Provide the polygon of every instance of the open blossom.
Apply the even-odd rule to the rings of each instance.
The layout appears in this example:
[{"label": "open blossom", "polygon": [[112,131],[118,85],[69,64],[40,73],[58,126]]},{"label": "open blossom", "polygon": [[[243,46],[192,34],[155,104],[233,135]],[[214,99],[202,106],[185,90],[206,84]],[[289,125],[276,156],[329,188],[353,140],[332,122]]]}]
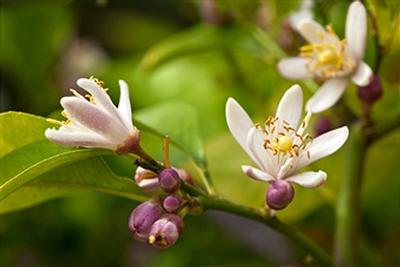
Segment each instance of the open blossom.
[{"label": "open blossom", "polygon": [[317,113],[326,110],[335,104],[344,92],[346,87],[350,81],[359,86],[365,86],[369,84],[372,76],[372,70],[363,60],[365,50],[367,29],[367,20],[365,8],[361,2],[355,1],[350,5],[347,16],[346,23],[346,39],[340,40],[330,25],[324,29],[321,25],[314,21],[309,19],[300,20],[297,30],[310,44],[300,47],[300,56],[281,60],[278,65],[279,72],[285,77],[291,79],[297,79],[314,78],[325,81],[321,87],[307,103],[307,110]]},{"label": "open blossom", "polygon": [[275,203],[281,202],[280,198],[276,196],[276,192],[283,192],[285,201],[291,201],[293,194],[288,186],[286,186],[282,183],[274,184],[278,181],[284,181],[288,183],[295,183],[304,187],[313,188],[322,184],[327,179],[327,174],[321,170],[316,172],[311,171],[295,174],[298,170],[308,165],[317,160],[327,156],[338,150],[344,143],[348,136],[348,127],[342,127],[328,132],[314,139],[305,132],[311,116],[310,111],[300,123],[303,106],[303,95],[300,86],[294,85],[285,93],[280,102],[275,116],[269,116],[264,124],[254,124],[240,105],[234,99],[229,98],[226,105],[226,117],[228,126],[235,139],[247,153],[253,161],[257,164],[258,168],[245,165],[242,166],[242,170],[247,176],[260,181],[265,181],[275,186],[274,191],[267,193],[275,199]]},{"label": "open blossom", "polygon": [[127,84],[121,80],[119,82],[121,94],[118,107],[114,106],[102,83],[96,79],[78,79],[77,84],[90,94],[84,97],[74,90],[70,89],[74,96],[67,96],[62,98],[60,102],[64,110],[62,114],[68,119],[63,123],[59,129],[46,129],[45,134],[48,139],[56,143],[67,146],[76,146],[90,148],[104,148],[116,151],[118,153],[126,153],[131,152],[138,147],[140,136],[139,130],[133,126],[132,121],[131,106],[129,98],[129,92]]}]

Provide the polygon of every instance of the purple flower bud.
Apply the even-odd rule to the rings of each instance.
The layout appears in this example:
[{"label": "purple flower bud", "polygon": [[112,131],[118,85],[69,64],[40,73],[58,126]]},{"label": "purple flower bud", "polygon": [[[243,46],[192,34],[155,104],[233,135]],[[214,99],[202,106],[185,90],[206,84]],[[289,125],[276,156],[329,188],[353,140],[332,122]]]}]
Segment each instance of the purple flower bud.
[{"label": "purple flower bud", "polygon": [[168,193],[172,193],[179,189],[181,181],[180,182],[179,174],[174,169],[170,168],[161,171],[159,175],[159,182],[161,187],[164,191]]},{"label": "purple flower bud", "polygon": [[177,215],[171,214],[165,214],[158,220],[152,225],[148,239],[148,242],[157,248],[167,248],[171,246],[175,243],[179,236],[182,232],[184,227],[184,223],[181,217]]},{"label": "purple flower bud", "polygon": [[150,170],[145,169],[139,166],[136,170],[135,175],[134,177],[136,182],[143,190],[148,191],[152,191],[160,188],[159,180],[157,174]]},{"label": "purple flower bud", "polygon": [[360,86],[357,91],[359,98],[363,101],[368,104],[372,104],[376,101],[382,96],[383,92],[379,76],[374,74],[370,82],[367,86]]},{"label": "purple flower bud", "polygon": [[163,206],[166,211],[170,213],[176,213],[180,208],[181,203],[182,201],[180,196],[176,195],[170,195],[165,198],[163,202]]},{"label": "purple flower bud", "polygon": [[163,214],[163,210],[160,204],[153,201],[146,201],[135,208],[130,215],[128,223],[129,230],[133,233],[135,238],[142,241],[146,241],[148,237],[151,228],[154,222],[158,220]]},{"label": "purple flower bud", "polygon": [[332,121],[328,118],[328,117],[322,116],[318,118],[314,125],[314,133],[315,137],[316,137],[333,129]]},{"label": "purple flower bud", "polygon": [[267,192],[267,198],[266,200],[267,204],[271,209],[280,210],[286,207],[292,200],[294,196],[294,191],[293,186],[289,183],[283,180],[277,180],[272,182],[271,183]]}]

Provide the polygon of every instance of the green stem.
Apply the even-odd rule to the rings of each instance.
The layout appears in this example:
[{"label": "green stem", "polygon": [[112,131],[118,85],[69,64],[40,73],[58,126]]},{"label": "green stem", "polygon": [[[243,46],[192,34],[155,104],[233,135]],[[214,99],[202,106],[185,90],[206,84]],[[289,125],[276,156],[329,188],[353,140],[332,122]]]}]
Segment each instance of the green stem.
[{"label": "green stem", "polygon": [[335,239],[336,261],[339,266],[353,267],[358,266],[358,244],[360,209],[360,196],[364,163],[367,146],[363,130],[362,125],[358,124],[351,129],[349,139],[346,145],[347,152],[346,154],[345,173],[342,178],[341,185],[338,195],[336,215],[336,234]]},{"label": "green stem", "polygon": [[329,255],[314,242],[299,231],[288,225],[283,223],[275,217],[271,217],[267,212],[239,205],[218,197],[212,197],[202,196],[198,199],[203,205],[205,209],[212,209],[231,213],[257,221],[271,228],[284,235],[299,247],[312,256],[319,264],[318,266],[334,267],[335,266],[332,262]]}]

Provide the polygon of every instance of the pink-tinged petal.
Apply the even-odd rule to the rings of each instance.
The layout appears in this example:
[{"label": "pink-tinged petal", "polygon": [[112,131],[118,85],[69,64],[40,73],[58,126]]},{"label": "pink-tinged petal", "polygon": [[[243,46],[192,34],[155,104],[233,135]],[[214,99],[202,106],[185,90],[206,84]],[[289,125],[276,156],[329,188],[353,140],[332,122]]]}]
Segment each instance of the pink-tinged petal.
[{"label": "pink-tinged petal", "polygon": [[115,118],[121,122],[124,126],[125,127],[124,123],[121,118],[118,112],[118,110],[114,105],[111,100],[108,94],[94,81],[89,79],[83,78],[79,79],[78,78],[77,84],[82,88],[88,92],[94,97],[95,103],[98,107],[102,109],[111,116]]},{"label": "pink-tinged petal", "polygon": [[244,174],[251,178],[259,181],[263,181],[268,182],[274,180],[275,180],[275,178],[268,174],[256,168],[246,165],[242,165],[242,170]]},{"label": "pink-tinged petal", "polygon": [[107,139],[111,142],[117,144],[122,144],[128,136],[129,134],[128,130],[117,120],[101,109],[85,100],[82,100],[76,97],[63,97],[60,101],[66,112],[69,118],[73,122],[75,121],[94,132],[102,136]]},{"label": "pink-tinged petal", "polygon": [[144,190],[147,191],[151,191],[160,189],[160,185],[159,182],[158,177],[156,178],[148,179],[144,179],[138,183],[138,186]]},{"label": "pink-tinged petal", "polygon": [[228,126],[233,136],[243,149],[250,155],[252,154],[248,148],[246,143],[248,131],[253,127],[253,123],[248,115],[244,109],[239,105],[237,101],[232,98],[229,98],[226,104],[225,113]]},{"label": "pink-tinged petal", "polygon": [[325,81],[321,87],[309,100],[306,105],[307,110],[313,113],[318,113],[326,110],[333,106],[340,98],[344,92],[345,89],[348,83],[348,78],[336,78]]},{"label": "pink-tinged petal", "polygon": [[287,90],[283,96],[280,101],[277,109],[276,116],[279,118],[278,123],[279,123],[278,128],[278,132],[282,130],[283,124],[282,122],[287,122],[292,128],[297,129],[300,119],[302,113],[303,105],[303,95],[302,90],[300,86],[296,84],[291,87]]},{"label": "pink-tinged petal", "polygon": [[354,1],[350,6],[347,14],[346,25],[346,33],[345,33],[349,51],[353,57],[357,60],[361,60],[364,56],[365,48],[366,44],[367,28],[367,17],[365,8],[363,4],[359,1]]},{"label": "pink-tinged petal", "polygon": [[308,153],[309,157],[306,155],[307,153],[303,153],[298,161],[295,165],[294,170],[297,170],[314,162],[335,152],[340,148],[341,148],[348,138],[349,132],[348,128],[345,126],[328,132],[319,136],[312,141],[307,149]]},{"label": "pink-tinged petal", "polygon": [[372,79],[373,75],[373,72],[369,66],[364,62],[360,62],[355,72],[351,78],[354,83],[359,86],[365,86],[369,84]]},{"label": "pink-tinged petal", "polygon": [[299,23],[298,30],[303,37],[310,43],[318,43],[325,42],[328,38],[332,38],[324,28],[318,23],[312,20],[304,20]]},{"label": "pink-tinged petal", "polygon": [[51,129],[46,129],[45,134],[46,138],[53,142],[61,145],[73,147],[100,148],[104,148],[113,150],[116,149],[116,145],[111,143],[107,140],[97,134],[89,132],[67,131]]},{"label": "pink-tinged petal", "polygon": [[256,127],[252,127],[249,132],[247,138],[247,146],[250,150],[253,161],[265,172],[271,174],[269,175],[275,176],[278,168],[277,163],[273,155],[268,151],[264,147],[264,136],[262,132],[258,129]]},{"label": "pink-tinged petal", "polygon": [[279,73],[284,77],[288,79],[299,80],[300,80],[313,77],[312,73],[308,71],[307,66],[307,61],[305,58],[299,57],[292,57],[294,58],[289,58],[280,60],[277,66]]},{"label": "pink-tinged petal", "polygon": [[319,172],[304,172],[290,177],[285,179],[287,182],[291,182],[307,188],[314,188],[319,186],[325,182],[327,178],[327,174],[326,173],[322,171],[317,171]]},{"label": "pink-tinged petal", "polygon": [[129,97],[129,90],[128,86],[125,81],[121,80],[119,81],[120,89],[120,98],[118,108],[119,113],[122,120],[130,132],[133,131],[132,117],[132,113],[130,100]]}]

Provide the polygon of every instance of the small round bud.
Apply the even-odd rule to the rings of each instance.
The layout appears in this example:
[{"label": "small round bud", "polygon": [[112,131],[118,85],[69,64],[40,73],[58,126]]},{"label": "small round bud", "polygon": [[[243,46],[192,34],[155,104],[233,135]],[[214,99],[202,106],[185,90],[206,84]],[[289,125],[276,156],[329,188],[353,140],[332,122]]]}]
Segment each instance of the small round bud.
[{"label": "small round bud", "polygon": [[382,96],[383,92],[379,76],[377,75],[373,75],[371,80],[369,84],[365,86],[360,86],[357,91],[359,98],[363,101],[368,104],[372,104],[376,101]]},{"label": "small round bud", "polygon": [[180,182],[179,174],[175,170],[171,168],[167,168],[167,169],[162,170],[159,175],[159,182],[161,187],[164,191],[168,193],[172,193],[179,189],[181,181]]},{"label": "small round bud", "polygon": [[323,116],[320,116],[316,121],[314,125],[314,135],[317,136],[321,135],[333,129],[332,121],[327,117]]},{"label": "small round bud", "polygon": [[154,222],[158,220],[163,214],[163,210],[160,204],[153,201],[146,201],[135,208],[130,215],[128,223],[129,230],[133,233],[135,238],[139,240],[143,241],[147,240],[150,230]]},{"label": "small round bud", "polygon": [[184,223],[181,217],[177,215],[171,214],[165,214],[158,220],[152,225],[148,239],[148,242],[152,245],[157,248],[167,248],[173,245],[177,240],[179,236],[182,232],[184,227]]},{"label": "small round bud", "polygon": [[150,170],[143,168],[139,166],[136,170],[134,178],[139,187],[146,191],[152,191],[160,188],[159,180],[157,174]]},{"label": "small round bud", "polygon": [[179,175],[182,181],[191,185],[194,185],[193,180],[191,175],[187,170],[183,169],[179,168],[181,169],[177,169]]},{"label": "small round bud", "polygon": [[283,180],[276,180],[271,183],[268,189],[267,194],[267,198],[266,200],[267,204],[271,209],[280,210],[286,207],[293,199],[294,195],[294,191],[293,186],[289,183]]},{"label": "small round bud", "polygon": [[170,213],[176,213],[180,208],[182,200],[180,196],[176,195],[170,195],[165,198],[163,202],[163,206],[166,211]]}]

